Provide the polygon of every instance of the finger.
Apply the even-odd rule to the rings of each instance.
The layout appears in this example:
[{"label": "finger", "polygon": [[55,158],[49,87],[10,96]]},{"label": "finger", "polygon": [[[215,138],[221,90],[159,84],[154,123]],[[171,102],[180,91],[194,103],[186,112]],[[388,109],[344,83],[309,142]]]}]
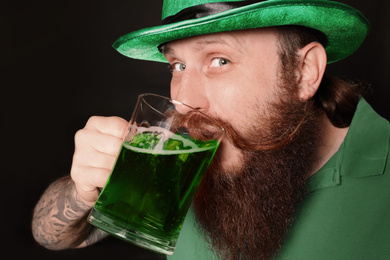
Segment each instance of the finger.
[{"label": "finger", "polygon": [[74,167],[71,172],[71,176],[76,186],[77,191],[79,195],[83,200],[89,204],[94,204],[98,197],[99,193],[99,188],[103,188],[107,181],[110,175],[111,171],[107,169],[98,168],[90,167]]},{"label": "finger", "polygon": [[116,156],[113,156],[102,153],[96,151],[93,151],[89,152],[82,152],[74,155],[74,164],[77,165],[90,167],[101,168],[105,169],[110,170],[112,169],[116,161]]},{"label": "finger", "polygon": [[88,147],[98,152],[114,156],[116,156],[119,152],[123,139],[121,138],[91,130],[82,129],[76,133],[75,138],[76,152],[81,149],[87,149]]},{"label": "finger", "polygon": [[86,167],[80,167],[79,170],[82,170],[85,174],[82,176],[87,179],[83,181],[85,182],[88,187],[93,187],[92,191],[93,189],[97,187],[99,188],[103,188],[107,181],[111,173],[111,169],[99,168],[88,166],[84,166]]},{"label": "finger", "polygon": [[121,138],[123,137],[127,127],[128,123],[127,121],[121,118],[117,117],[106,117],[92,116],[88,121],[85,127],[85,129],[92,129],[98,131],[98,132],[108,134],[117,137]]}]

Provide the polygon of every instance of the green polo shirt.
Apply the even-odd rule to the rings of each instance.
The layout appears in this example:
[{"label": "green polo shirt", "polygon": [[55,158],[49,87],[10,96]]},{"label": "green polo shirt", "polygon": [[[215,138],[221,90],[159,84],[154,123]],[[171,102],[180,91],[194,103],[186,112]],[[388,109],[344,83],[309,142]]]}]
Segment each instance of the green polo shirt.
[{"label": "green polo shirt", "polygon": [[[287,234],[280,255],[280,259],[318,260],[340,259],[344,260],[353,259],[390,259],[390,163],[389,156],[390,126],[388,122],[377,114],[365,100],[361,99],[347,135],[339,149],[327,163],[307,181],[308,193],[305,201],[295,214],[296,219],[291,229]],[[194,225],[194,214],[191,208],[186,218],[174,254],[168,257],[169,260],[199,260],[216,259],[203,238],[197,231]]]}]

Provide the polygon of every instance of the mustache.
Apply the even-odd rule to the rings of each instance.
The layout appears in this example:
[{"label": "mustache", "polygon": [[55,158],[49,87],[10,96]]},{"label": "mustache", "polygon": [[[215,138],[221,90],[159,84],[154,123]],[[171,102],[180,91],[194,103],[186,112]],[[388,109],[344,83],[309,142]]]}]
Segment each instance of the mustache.
[{"label": "mustache", "polygon": [[182,115],[176,111],[170,111],[168,116],[172,123],[172,129],[178,133],[187,133],[192,137],[198,140],[205,141],[215,139],[219,139],[222,137],[243,151],[271,151],[280,149],[291,143],[295,136],[308,119],[310,121],[311,116],[306,113],[302,115],[300,121],[293,126],[289,125],[285,130],[275,131],[275,136],[268,136],[260,140],[257,134],[263,130],[259,129],[254,129],[252,133],[242,134],[228,121],[216,116],[207,115],[199,111],[195,110]]},{"label": "mustache", "polygon": [[201,112],[196,110],[192,110],[186,113],[187,114],[182,114],[174,110],[167,113],[167,121],[170,122],[170,129],[175,133],[188,135],[193,138],[201,141],[218,140],[222,138],[225,134],[225,130],[221,123],[218,119],[211,117]]}]

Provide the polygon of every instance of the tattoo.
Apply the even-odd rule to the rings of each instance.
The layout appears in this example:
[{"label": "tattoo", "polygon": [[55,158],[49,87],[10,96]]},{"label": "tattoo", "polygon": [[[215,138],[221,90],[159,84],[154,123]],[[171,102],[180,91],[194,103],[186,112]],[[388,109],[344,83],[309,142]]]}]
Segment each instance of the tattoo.
[{"label": "tattoo", "polygon": [[97,228],[94,228],[86,240],[85,239],[86,246],[92,245],[93,244],[108,236],[109,234],[102,230]]},{"label": "tattoo", "polygon": [[49,186],[37,204],[34,211],[32,223],[32,229],[35,240],[40,244],[48,249],[57,250],[72,248],[79,246],[89,245],[98,241],[105,237],[106,233],[95,228],[87,222],[86,218],[91,208],[81,200],[77,193],[72,179],[68,176],[60,179]]}]

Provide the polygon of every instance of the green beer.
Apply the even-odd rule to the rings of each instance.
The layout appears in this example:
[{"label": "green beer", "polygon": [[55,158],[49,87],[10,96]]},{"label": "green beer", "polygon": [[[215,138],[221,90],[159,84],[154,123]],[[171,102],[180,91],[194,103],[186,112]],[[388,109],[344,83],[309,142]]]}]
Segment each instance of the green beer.
[{"label": "green beer", "polygon": [[[142,246],[144,240],[146,248],[167,254],[172,254],[183,222],[194,195],[209,164],[218,146],[218,141],[214,140],[201,142],[194,140],[189,137],[165,132],[161,129],[160,131],[145,131],[134,136],[131,141],[123,142],[116,164],[106,185],[102,191],[92,213],[99,216],[100,222],[97,226],[119,237]],[[151,244],[156,246],[151,248]]]}]

